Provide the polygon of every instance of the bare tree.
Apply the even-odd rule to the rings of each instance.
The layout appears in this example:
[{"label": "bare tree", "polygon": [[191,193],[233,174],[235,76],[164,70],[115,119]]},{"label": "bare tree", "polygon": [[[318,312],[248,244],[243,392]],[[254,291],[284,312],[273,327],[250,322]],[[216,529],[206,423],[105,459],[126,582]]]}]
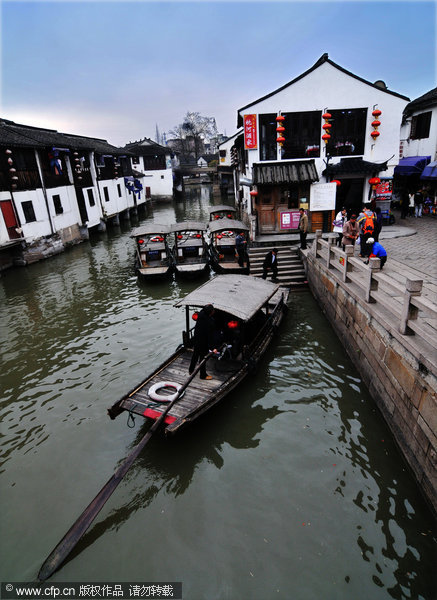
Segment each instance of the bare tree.
[{"label": "bare tree", "polygon": [[217,135],[217,129],[216,122],[214,117],[202,117],[199,112],[187,112],[183,122],[169,131],[169,135],[173,137],[172,146],[181,154],[182,160],[190,157],[194,157],[196,162],[204,150],[204,140]]}]

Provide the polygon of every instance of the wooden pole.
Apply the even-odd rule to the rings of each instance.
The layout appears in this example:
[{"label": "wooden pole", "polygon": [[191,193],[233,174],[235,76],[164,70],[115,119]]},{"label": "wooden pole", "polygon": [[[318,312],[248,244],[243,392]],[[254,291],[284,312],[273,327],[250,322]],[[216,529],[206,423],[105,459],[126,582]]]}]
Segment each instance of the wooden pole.
[{"label": "wooden pole", "polygon": [[82,537],[105,504],[154,433],[159,427],[168,413],[194,378],[202,366],[215,352],[210,351],[207,355],[198,365],[182,387],[179,390],[176,397],[169,404],[129,455],[75,522],[51,553],[43,564],[38,574],[38,579],[43,582],[52,575],[62,564]]}]

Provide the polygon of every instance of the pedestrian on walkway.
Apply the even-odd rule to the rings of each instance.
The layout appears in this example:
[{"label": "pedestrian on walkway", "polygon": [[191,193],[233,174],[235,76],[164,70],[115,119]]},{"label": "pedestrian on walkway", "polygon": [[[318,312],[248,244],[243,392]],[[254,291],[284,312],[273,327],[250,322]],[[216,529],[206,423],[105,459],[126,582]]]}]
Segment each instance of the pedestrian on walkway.
[{"label": "pedestrian on walkway", "polygon": [[264,259],[263,266],[263,273],[262,278],[265,279],[267,278],[267,271],[271,268],[272,274],[272,281],[276,282],[278,273],[278,264],[277,255],[278,251],[277,248],[273,248],[270,252],[267,253]]},{"label": "pedestrian on walkway", "polygon": [[375,212],[376,217],[374,233],[374,237],[375,241],[379,242],[379,236],[382,228],[383,220],[382,212],[380,207],[376,207]]},{"label": "pedestrian on walkway", "polygon": [[340,246],[341,248],[343,233],[343,227],[347,220],[346,208],[343,207],[338,213],[335,218],[333,222],[333,232],[339,234],[336,241],[336,245]]},{"label": "pedestrian on walkway", "polygon": [[369,264],[370,258],[380,258],[380,269],[382,269],[387,260],[387,253],[384,247],[378,242],[373,239],[375,238],[367,238],[366,244],[370,251],[369,257],[365,264]]},{"label": "pedestrian on walkway", "polygon": [[359,235],[359,229],[358,225],[356,221],[357,217],[356,214],[352,214],[349,221],[347,221],[343,227],[343,236],[342,240],[343,250],[344,251],[346,245],[350,245],[354,246],[357,239]]},{"label": "pedestrian on walkway", "polygon": [[423,192],[420,188],[415,194],[414,196],[415,212],[415,217],[417,218],[421,218],[422,216],[423,204],[424,201]]},{"label": "pedestrian on walkway", "polygon": [[360,230],[360,252],[359,256],[363,258],[367,257],[368,249],[366,245],[366,241],[371,237],[373,237],[374,233],[376,218],[375,214],[370,207],[370,203],[366,203],[364,207],[357,220]]},{"label": "pedestrian on walkway", "polygon": [[300,214],[299,225],[300,241],[301,245],[301,249],[307,249],[306,241],[308,229],[308,218],[303,208],[299,209]]}]

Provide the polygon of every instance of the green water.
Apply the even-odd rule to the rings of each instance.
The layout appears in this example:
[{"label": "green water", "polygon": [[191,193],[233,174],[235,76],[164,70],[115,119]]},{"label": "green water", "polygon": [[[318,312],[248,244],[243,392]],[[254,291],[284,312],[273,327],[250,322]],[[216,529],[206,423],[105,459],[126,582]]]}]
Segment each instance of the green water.
[{"label": "green water", "polygon": [[[291,294],[287,319],[255,375],[188,431],[170,441],[155,435],[77,547],[71,559],[52,577],[51,582],[135,582],[182,581],[184,600],[247,599],[325,600],[436,599],[437,589],[434,572],[436,549],[432,517],[386,426],[349,359],[309,292]],[[134,428],[128,428],[125,414],[111,422],[105,409],[165,359],[181,341],[185,313],[173,304],[197,285],[173,281],[148,285],[138,281],[133,270],[134,248],[129,233],[132,223],[102,234],[49,260],[5,273],[0,281],[2,347],[1,352],[1,581],[34,581],[42,562],[147,429],[139,417]],[[186,218],[205,219],[212,199],[210,188],[192,189],[186,202],[159,206],[141,220],[169,223]]]}]

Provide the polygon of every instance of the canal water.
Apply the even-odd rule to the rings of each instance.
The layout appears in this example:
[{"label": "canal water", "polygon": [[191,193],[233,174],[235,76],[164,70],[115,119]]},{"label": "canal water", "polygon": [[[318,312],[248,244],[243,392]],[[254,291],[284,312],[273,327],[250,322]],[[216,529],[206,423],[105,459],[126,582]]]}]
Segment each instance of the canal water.
[{"label": "canal water", "polygon": [[[52,577],[51,582],[182,582],[184,600],[325,600],[436,599],[435,538],[432,516],[381,417],[358,374],[309,292],[291,294],[288,317],[254,376],[193,427],[170,441],[156,434],[99,515],[67,563]],[[197,284],[172,281],[147,285],[138,281],[133,270],[134,246],[129,234],[132,224],[125,223],[42,263],[6,272],[0,281],[2,343],[1,348],[1,581],[34,581],[43,561],[148,427],[138,416],[134,429],[128,427],[125,413],[111,422],[105,410],[158,365],[180,344],[185,312],[173,305]],[[171,223],[185,218],[206,220],[208,205],[223,201],[212,197],[211,187],[190,188],[184,202],[156,205],[140,222]]]}]

